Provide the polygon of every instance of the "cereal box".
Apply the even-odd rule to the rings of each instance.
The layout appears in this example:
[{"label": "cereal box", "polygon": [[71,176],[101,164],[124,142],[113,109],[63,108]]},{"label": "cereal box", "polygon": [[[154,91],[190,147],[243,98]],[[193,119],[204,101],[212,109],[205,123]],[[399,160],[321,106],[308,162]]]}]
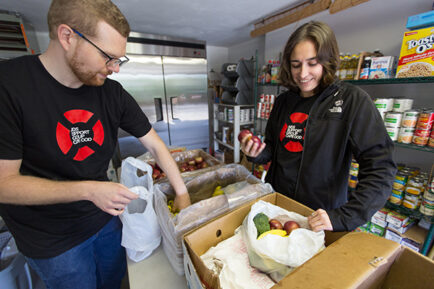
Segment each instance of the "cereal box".
[{"label": "cereal box", "polygon": [[369,75],[369,79],[391,78],[392,76],[392,70],[393,66],[394,58],[393,56],[385,56],[381,57],[372,57]]},{"label": "cereal box", "polygon": [[434,27],[427,28],[405,32],[403,38],[396,77],[400,78],[413,77],[421,77],[434,76]]}]

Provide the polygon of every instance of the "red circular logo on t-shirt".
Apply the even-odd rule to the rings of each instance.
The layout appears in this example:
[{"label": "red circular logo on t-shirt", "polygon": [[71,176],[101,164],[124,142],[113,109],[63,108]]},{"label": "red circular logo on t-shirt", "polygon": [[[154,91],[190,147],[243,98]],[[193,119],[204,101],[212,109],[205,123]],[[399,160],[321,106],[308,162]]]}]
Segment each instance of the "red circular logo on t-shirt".
[{"label": "red circular logo on t-shirt", "polygon": [[73,159],[77,161],[82,161],[84,160],[95,152],[89,145],[92,143],[96,143],[97,145],[102,146],[104,139],[104,131],[101,120],[91,121],[91,119],[94,114],[86,110],[77,109],[73,110],[70,110],[64,113],[64,117],[70,122],[66,126],[58,122],[56,129],[56,137],[58,145],[63,154],[68,154],[75,146],[77,149],[73,151],[74,155]]},{"label": "red circular logo on t-shirt", "polygon": [[305,128],[305,122],[308,118],[308,114],[297,112],[290,114],[289,120],[290,118],[290,123],[288,124],[285,123],[280,133],[280,141],[282,142],[285,138],[289,140],[287,142],[284,146],[288,151],[293,152],[299,152],[303,151],[303,147],[302,140],[304,140]]}]

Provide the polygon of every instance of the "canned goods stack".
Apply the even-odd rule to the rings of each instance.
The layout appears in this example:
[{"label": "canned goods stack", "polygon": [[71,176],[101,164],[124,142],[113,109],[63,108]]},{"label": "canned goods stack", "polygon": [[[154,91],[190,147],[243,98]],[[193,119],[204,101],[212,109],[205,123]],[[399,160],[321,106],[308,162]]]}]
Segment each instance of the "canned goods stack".
[{"label": "canned goods stack", "polygon": [[[419,168],[413,167],[401,167],[396,174],[394,182],[392,188],[391,194],[388,201],[394,204],[399,205],[411,210],[417,210],[421,205],[423,198],[422,198],[427,190],[428,177],[427,173],[421,172]],[[434,201],[434,197],[430,195],[428,198],[432,197]],[[432,206],[432,200],[431,203]]]},{"label": "canned goods stack", "polygon": [[354,189],[356,188],[358,181],[359,164],[353,159],[351,163],[349,177],[349,188]]},{"label": "canned goods stack", "polygon": [[430,217],[434,216],[434,177],[433,177],[427,186],[422,198],[422,203],[421,203],[419,211],[424,215]]},{"label": "canned goods stack", "polygon": [[240,109],[240,124],[248,122],[253,121],[253,117],[254,113],[252,113],[252,109],[248,108],[244,108],[246,109]]},{"label": "canned goods stack", "polygon": [[421,146],[425,146],[428,144],[432,147],[434,147],[434,140],[430,141],[430,137],[432,138],[433,136],[431,132],[433,124],[434,118],[434,111],[430,109],[423,109],[419,114],[415,130],[414,135],[412,139],[412,143]]},{"label": "canned goods stack", "polygon": [[389,135],[393,141],[398,141],[398,137],[400,132],[402,131],[403,137],[406,133],[408,134],[411,129],[405,128],[401,129],[401,125],[403,118],[403,116],[406,112],[411,110],[413,103],[413,99],[401,98],[380,98],[375,100],[375,104],[381,115],[384,121],[387,131]]},{"label": "canned goods stack", "polygon": [[274,104],[275,99],[275,95],[269,94],[271,95],[265,94],[261,94],[259,100],[257,104],[257,118],[264,119],[269,119],[270,114]]}]

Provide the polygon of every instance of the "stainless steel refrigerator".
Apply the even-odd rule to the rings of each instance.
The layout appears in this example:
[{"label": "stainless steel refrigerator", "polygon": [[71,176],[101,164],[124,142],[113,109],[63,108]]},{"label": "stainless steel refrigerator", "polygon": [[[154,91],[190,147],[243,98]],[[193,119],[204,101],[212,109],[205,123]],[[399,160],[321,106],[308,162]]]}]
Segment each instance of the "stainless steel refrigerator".
[{"label": "stainless steel refrigerator", "polygon": [[[209,116],[207,92],[207,65],[204,42],[190,41],[147,34],[131,33],[127,45],[127,56],[131,59],[128,63],[122,66],[119,73],[109,76],[120,82],[123,86],[136,100],[149,119],[153,127],[167,146],[176,147],[180,146],[189,149],[203,148],[207,149],[209,145]],[[119,146],[121,159],[130,156],[138,156],[146,151],[137,139],[120,130],[119,135]]]}]

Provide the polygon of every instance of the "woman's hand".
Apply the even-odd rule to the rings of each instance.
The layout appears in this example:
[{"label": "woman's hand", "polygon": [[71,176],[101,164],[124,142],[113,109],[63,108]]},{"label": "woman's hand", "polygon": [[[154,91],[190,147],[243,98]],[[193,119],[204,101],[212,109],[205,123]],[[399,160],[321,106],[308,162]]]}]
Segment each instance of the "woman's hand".
[{"label": "woman's hand", "polygon": [[333,231],[333,227],[331,223],[330,219],[326,211],[322,209],[318,209],[318,210],[314,212],[308,217],[308,221],[309,225],[314,232],[317,232],[323,230]]},{"label": "woman's hand", "polygon": [[260,145],[259,146],[256,142],[255,144],[250,138],[249,140],[249,135],[248,135],[244,137],[240,143],[242,152],[246,155],[254,158],[256,157],[262,152],[266,145],[267,144],[263,143]]}]

